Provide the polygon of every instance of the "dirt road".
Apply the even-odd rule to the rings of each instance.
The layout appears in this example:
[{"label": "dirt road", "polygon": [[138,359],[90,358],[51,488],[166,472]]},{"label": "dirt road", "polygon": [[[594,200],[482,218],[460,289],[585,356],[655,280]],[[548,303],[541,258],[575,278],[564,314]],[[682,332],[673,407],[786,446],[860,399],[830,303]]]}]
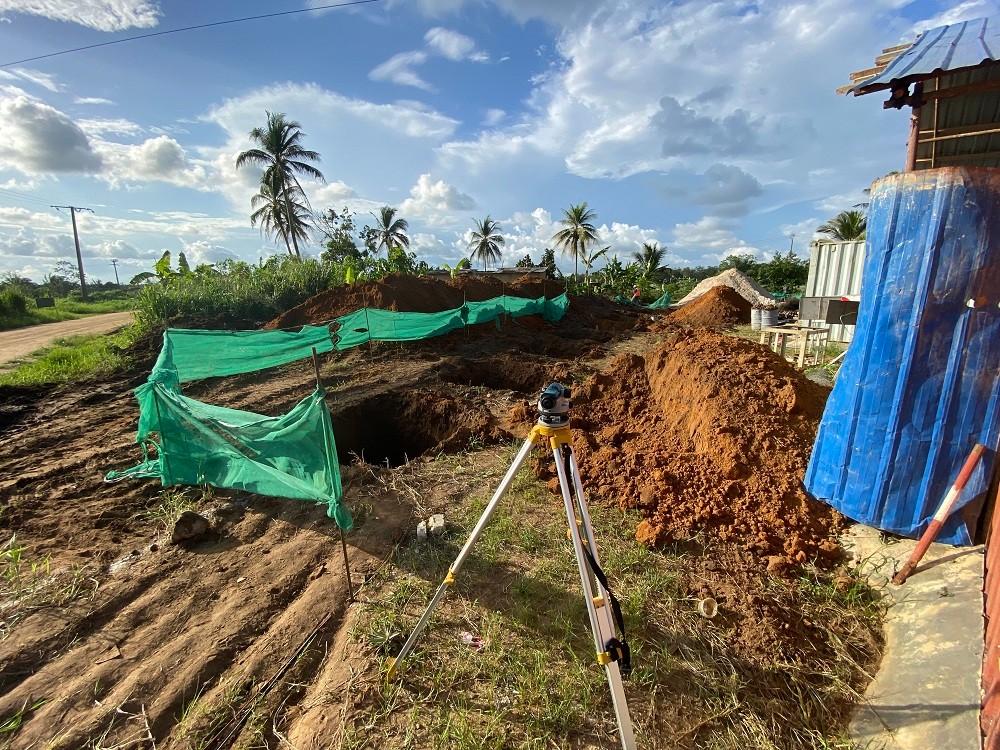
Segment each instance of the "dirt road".
[{"label": "dirt road", "polygon": [[44,324],[0,332],[0,368],[6,363],[24,356],[48,345],[57,339],[75,335],[99,334],[112,332],[123,327],[132,321],[133,312],[125,311],[91,316],[79,319]]}]

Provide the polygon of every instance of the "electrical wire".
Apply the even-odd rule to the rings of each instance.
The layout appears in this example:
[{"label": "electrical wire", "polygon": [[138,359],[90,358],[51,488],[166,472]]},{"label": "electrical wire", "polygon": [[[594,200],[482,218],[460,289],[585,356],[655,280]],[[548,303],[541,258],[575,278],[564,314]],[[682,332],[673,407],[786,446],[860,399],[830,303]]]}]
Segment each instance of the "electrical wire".
[{"label": "electrical wire", "polygon": [[0,64],[0,69],[57,56],[113,45],[143,39],[194,30],[250,21],[260,20],[290,15],[374,3],[382,0],[348,0],[344,2],[310,7],[212,22],[143,34],[40,55]]}]

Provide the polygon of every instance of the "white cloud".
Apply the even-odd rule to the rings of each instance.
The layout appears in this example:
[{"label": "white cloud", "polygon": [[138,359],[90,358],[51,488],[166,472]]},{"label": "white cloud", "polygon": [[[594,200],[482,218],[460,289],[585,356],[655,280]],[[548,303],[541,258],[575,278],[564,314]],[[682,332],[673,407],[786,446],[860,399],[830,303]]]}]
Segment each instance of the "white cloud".
[{"label": "white cloud", "polygon": [[0,0],[0,13],[9,12],[39,16],[45,18],[77,24],[102,31],[119,31],[131,28],[148,28],[156,25],[161,13],[156,4],[141,0],[76,0],[69,2],[62,0]]},{"label": "white cloud", "polygon": [[102,165],[100,156],[95,152],[86,133],[66,115],[50,106],[22,96],[0,100],[0,166],[6,165],[26,174],[47,173],[93,173],[99,171]]},{"label": "white cloud", "polygon": [[370,71],[368,78],[374,81],[388,81],[400,85],[411,86],[427,91],[434,91],[433,87],[425,81],[413,70],[414,66],[421,65],[427,60],[427,54],[421,51],[410,51],[396,54]]},{"label": "white cloud", "polygon": [[106,134],[123,135],[133,137],[141,136],[146,130],[139,125],[124,118],[103,119],[94,118],[78,120],[77,124],[87,135],[94,137]]},{"label": "white cloud", "polygon": [[74,98],[74,104],[91,105],[113,105],[116,103],[111,100],[99,97],[78,97],[80,96]]},{"label": "white cloud", "polygon": [[98,142],[96,146],[101,153],[105,164],[105,175],[113,183],[119,182],[154,181],[205,190],[211,189],[207,182],[207,172],[203,165],[190,163],[185,151],[175,139],[164,134],[135,145],[114,144],[107,142]]},{"label": "white cloud", "polygon": [[495,126],[503,120],[507,113],[503,109],[495,108],[491,108],[486,111],[483,120],[483,125],[490,128]]},{"label": "white cloud", "polygon": [[203,240],[184,244],[183,252],[191,268],[204,264],[213,264],[229,260],[239,260],[238,256],[229,249]]},{"label": "white cloud", "polygon": [[759,249],[736,236],[731,222],[717,217],[704,217],[696,222],[676,224],[672,232],[674,238],[670,244],[678,256],[686,260],[702,263],[707,261],[718,262],[728,255],[742,253],[761,254]]},{"label": "white cloud", "polygon": [[23,80],[34,84],[54,93],[58,92],[61,88],[55,80],[53,75],[32,69],[22,68],[7,68],[5,69],[0,69],[0,77],[9,80]]},{"label": "white cloud", "polygon": [[426,32],[424,39],[430,49],[440,55],[452,61],[459,61],[464,59],[475,49],[475,43],[471,38],[453,30],[440,27],[435,27]]},{"label": "white cloud", "polygon": [[403,201],[399,208],[401,214],[423,218],[429,226],[444,226],[453,224],[460,220],[453,216],[454,212],[466,212],[476,209],[476,201],[470,196],[461,192],[451,185],[441,180],[435,182],[429,172],[420,175],[417,182],[410,190],[410,197]]},{"label": "white cloud", "polygon": [[311,202],[315,205],[334,205],[339,206],[358,197],[357,191],[352,188],[342,181],[335,181],[326,183],[317,188],[311,189]]}]

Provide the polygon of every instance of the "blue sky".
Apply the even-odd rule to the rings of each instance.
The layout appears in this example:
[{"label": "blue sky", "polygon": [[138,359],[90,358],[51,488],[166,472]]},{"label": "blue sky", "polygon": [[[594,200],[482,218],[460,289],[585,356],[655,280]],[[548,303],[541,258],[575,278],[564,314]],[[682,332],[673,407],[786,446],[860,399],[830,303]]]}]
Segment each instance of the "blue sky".
[{"label": "blue sky", "polygon": [[[490,214],[502,223],[510,262],[548,246],[563,208],[585,200],[596,211],[603,241],[624,258],[650,240],[667,246],[671,265],[715,263],[731,252],[752,252],[764,258],[791,245],[804,254],[816,225],[858,202],[871,181],[903,165],[907,114],[882,108],[880,95],[840,98],[833,92],[884,48],[939,24],[997,14],[996,1],[862,0],[676,2],[565,0],[382,0],[357,7],[320,11],[139,40],[0,69],[0,269],[41,279],[58,260],[74,258],[68,215],[48,208],[53,202],[94,208],[79,218],[86,270],[91,278],[113,279],[112,257],[125,278],[150,267],[164,250],[185,251],[192,262],[258,258],[284,250],[248,225],[249,201],[260,175],[233,167],[236,154],[249,145],[246,134],[274,110],[300,122],[307,146],[321,152],[326,182],[306,185],[314,209],[349,206],[364,219],[381,204],[394,205],[410,223],[414,251],[433,265],[463,257],[472,220]],[[40,54],[200,23],[325,4],[290,0],[201,3],[143,0],[0,0],[0,64]]]}]

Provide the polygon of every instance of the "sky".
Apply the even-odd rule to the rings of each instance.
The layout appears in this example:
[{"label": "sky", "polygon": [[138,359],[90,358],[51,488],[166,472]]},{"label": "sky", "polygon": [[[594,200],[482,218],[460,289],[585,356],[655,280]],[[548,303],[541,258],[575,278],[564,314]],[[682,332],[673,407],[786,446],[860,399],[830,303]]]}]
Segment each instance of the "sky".
[{"label": "sky", "polygon": [[[0,269],[41,281],[59,260],[76,260],[69,214],[52,204],[92,208],[77,215],[86,273],[90,279],[114,280],[113,258],[123,281],[148,270],[164,251],[184,252],[192,265],[234,259],[256,262],[285,248],[249,225],[250,199],[259,184],[260,170],[234,168],[237,154],[251,145],[247,133],[276,111],[301,124],[305,146],[319,152],[325,181],[304,184],[314,210],[349,207],[363,225],[381,205],[393,205],[410,224],[411,249],[433,266],[466,257],[472,222],[488,215],[499,221],[506,240],[505,265],[549,247],[565,208],[586,201],[596,214],[602,243],[624,260],[648,241],[665,246],[670,266],[711,265],[734,253],[752,253],[763,260],[791,248],[805,256],[816,226],[864,200],[864,188],[904,163],[908,113],[882,109],[882,94],[840,97],[834,92],[882,51],[936,25],[997,14],[997,0],[849,0],[666,2],[647,0],[378,0],[348,7],[317,9],[336,0],[224,0],[207,4],[167,0],[0,0],[0,64],[147,33],[291,9],[309,12],[170,34],[0,67]],[[304,253],[321,252],[315,241]]]}]

